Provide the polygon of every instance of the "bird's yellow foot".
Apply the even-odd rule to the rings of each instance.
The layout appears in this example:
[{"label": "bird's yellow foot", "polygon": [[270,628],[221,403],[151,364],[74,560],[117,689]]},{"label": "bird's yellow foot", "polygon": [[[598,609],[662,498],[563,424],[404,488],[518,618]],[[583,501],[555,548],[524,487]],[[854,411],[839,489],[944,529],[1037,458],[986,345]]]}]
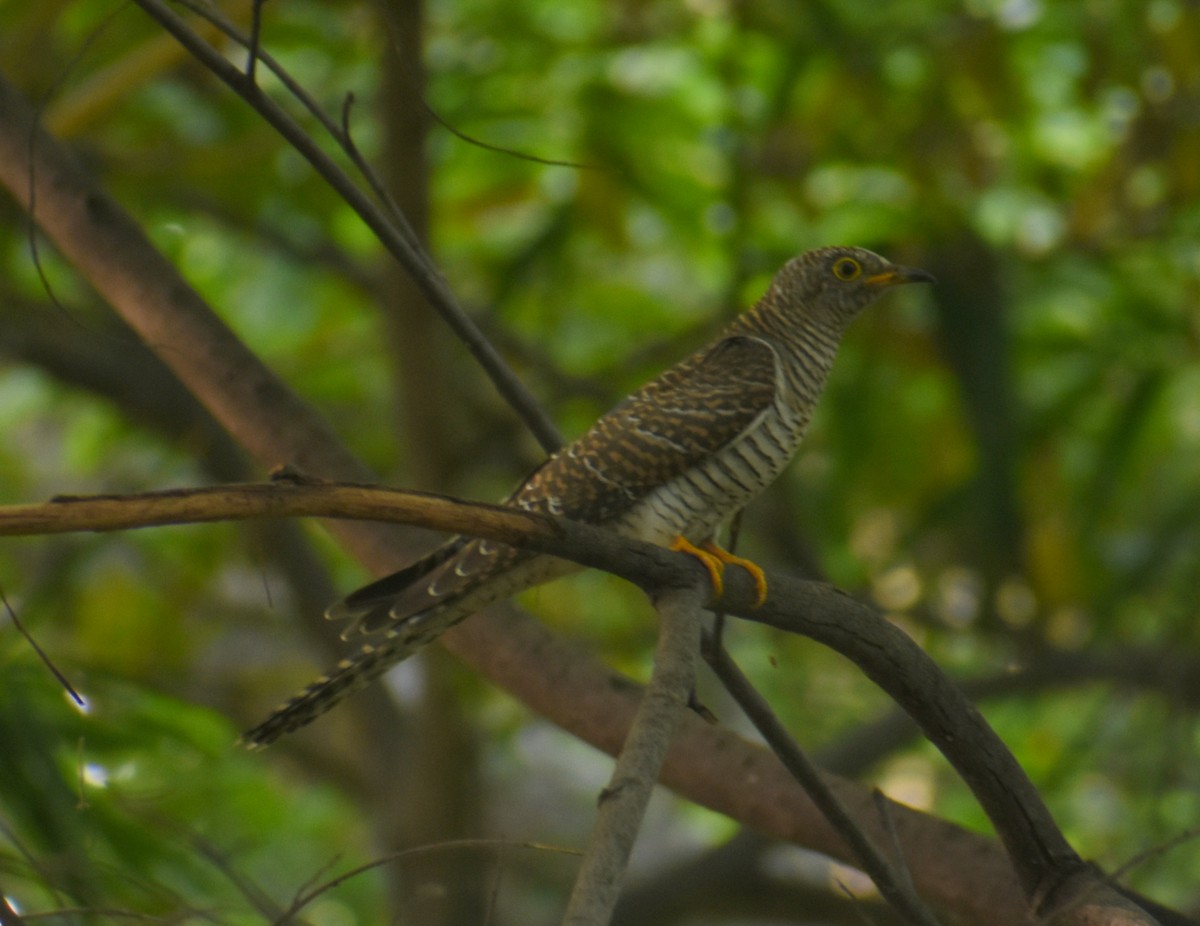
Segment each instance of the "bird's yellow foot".
[{"label": "bird's yellow foot", "polygon": [[722,548],[714,543],[710,542],[703,545],[703,549],[709,554],[727,565],[738,565],[749,573],[754,582],[756,590],[755,608],[759,607],[767,600],[767,583],[764,571],[757,564],[750,560],[736,555]]},{"label": "bird's yellow foot", "polygon": [[723,573],[725,564],[721,557],[694,545],[680,534],[671,544],[670,549],[674,551],[687,553],[699,560],[709,573],[713,589],[714,597],[718,599],[723,596]]},{"label": "bird's yellow foot", "polygon": [[767,597],[767,583],[763,570],[753,562],[745,558],[737,556],[710,542],[699,548],[682,536],[678,536],[669,548],[675,551],[688,553],[698,559],[709,572],[715,597],[719,599],[723,594],[724,586],[723,577],[724,569],[727,564],[737,565],[749,572],[755,584],[757,593],[754,607],[762,606]]}]

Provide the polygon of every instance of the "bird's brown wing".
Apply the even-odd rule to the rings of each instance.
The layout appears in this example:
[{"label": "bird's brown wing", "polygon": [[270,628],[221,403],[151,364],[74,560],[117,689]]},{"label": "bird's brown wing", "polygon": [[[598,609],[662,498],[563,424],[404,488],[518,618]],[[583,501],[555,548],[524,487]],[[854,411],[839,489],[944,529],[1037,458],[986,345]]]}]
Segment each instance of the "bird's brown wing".
[{"label": "bird's brown wing", "polygon": [[765,341],[755,337],[731,336],[690,357],[633,393],[601,418],[585,434],[537,469],[508,503],[600,524],[619,516],[653,490],[672,481],[743,434],[772,405],[778,390],[775,350]]},{"label": "bird's brown wing", "polygon": [[[743,434],[768,408],[777,395],[776,355],[770,344],[758,338],[733,335],[692,356],[625,398],[574,442],[548,459],[506,500],[506,504],[592,523],[603,523],[617,517],[656,488],[674,479]],[[357,619],[344,635],[372,632],[454,602],[534,555],[509,546],[479,539],[456,538],[416,563],[357,591],[329,610],[329,617]]]}]

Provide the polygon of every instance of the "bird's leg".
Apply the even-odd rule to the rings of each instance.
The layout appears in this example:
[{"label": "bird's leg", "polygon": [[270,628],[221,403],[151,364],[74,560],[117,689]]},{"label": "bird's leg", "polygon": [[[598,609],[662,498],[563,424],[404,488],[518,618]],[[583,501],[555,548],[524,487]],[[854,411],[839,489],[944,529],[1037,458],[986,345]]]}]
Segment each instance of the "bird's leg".
[{"label": "bird's leg", "polygon": [[697,547],[680,534],[671,544],[670,549],[677,552],[684,552],[698,559],[709,573],[714,595],[718,599],[722,597],[724,589],[723,576],[725,561],[719,556],[710,551],[711,544],[706,544],[704,548]]},{"label": "bird's leg", "polygon": [[714,542],[708,541],[698,548],[680,534],[670,546],[673,551],[684,552],[698,559],[709,572],[715,597],[719,599],[723,596],[724,586],[723,575],[726,564],[737,565],[749,572],[755,584],[757,592],[754,607],[760,607],[767,599],[767,582],[763,570],[751,560],[736,555],[722,548]]},{"label": "bird's leg", "polygon": [[737,565],[747,571],[753,579],[756,589],[756,596],[754,607],[758,609],[767,599],[767,583],[764,571],[757,564],[750,560],[736,555],[722,548],[712,541],[703,544],[704,551],[725,565]]}]

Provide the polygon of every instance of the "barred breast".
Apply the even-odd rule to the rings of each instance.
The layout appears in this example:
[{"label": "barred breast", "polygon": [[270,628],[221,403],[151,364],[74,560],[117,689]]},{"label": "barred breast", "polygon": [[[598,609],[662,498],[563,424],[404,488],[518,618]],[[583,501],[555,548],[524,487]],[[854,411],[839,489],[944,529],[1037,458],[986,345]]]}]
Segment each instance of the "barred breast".
[{"label": "barred breast", "polygon": [[710,540],[722,524],[774,481],[794,455],[802,439],[810,417],[805,410],[796,410],[780,396],[741,436],[684,473],[649,493],[612,525],[620,533],[669,547],[679,534],[696,543]]}]

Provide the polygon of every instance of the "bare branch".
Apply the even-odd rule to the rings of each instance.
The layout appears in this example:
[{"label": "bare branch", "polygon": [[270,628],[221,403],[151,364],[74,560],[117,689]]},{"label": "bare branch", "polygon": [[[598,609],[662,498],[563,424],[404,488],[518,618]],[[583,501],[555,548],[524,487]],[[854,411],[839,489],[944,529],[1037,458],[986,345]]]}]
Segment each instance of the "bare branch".
[{"label": "bare branch", "polygon": [[694,686],[701,625],[701,608],[707,579],[696,585],[663,595],[655,602],[661,621],[653,673],[608,784],[600,796],[598,818],[569,900],[563,923],[572,926],[607,926],[612,917],[620,886],[640,825],[674,732],[684,712]]},{"label": "bare branch", "polygon": [[306,885],[298,891],[290,906],[274,921],[273,926],[284,926],[293,922],[296,914],[321,896],[360,875],[395,862],[438,853],[463,850],[491,850],[504,851],[516,848],[570,855],[578,855],[574,850],[538,842],[489,839],[455,839],[399,851],[351,868],[314,886]]},{"label": "bare branch", "polygon": [[2,590],[0,590],[0,601],[7,612],[13,624],[29,644],[45,666],[58,681],[76,703],[81,707],[86,703],[63,673],[54,663],[19,619],[16,612],[8,601]]},{"label": "bare branch", "polygon": [[[1097,871],[1078,857],[1058,829],[1035,788],[994,731],[948,677],[908,636],[868,607],[823,584],[771,576],[772,597],[756,607],[757,592],[749,578],[738,571],[731,575],[720,606],[729,613],[812,637],[848,657],[913,715],[932,742],[944,753],[976,795],[1007,847],[1030,904],[1048,911],[1070,904],[1083,892],[1111,892]],[[0,508],[0,535],[87,529],[100,530],[235,518],[309,515],[347,518],[399,518],[440,530],[468,533],[553,554],[627,578],[648,590],[683,589],[703,580],[704,569],[691,557],[618,536],[599,527],[498,506],[472,504],[441,496],[355,486],[281,482],[268,485],[249,485],[152,493],[128,497],[61,498],[46,504]],[[866,794],[864,808],[850,808],[861,825],[875,817],[872,799]],[[904,832],[898,807],[894,832]]]},{"label": "bare branch", "polygon": [[1108,881],[1115,885],[1130,872],[1137,867],[1167,854],[1177,848],[1200,837],[1200,827],[1192,827],[1181,832],[1158,845],[1152,846],[1135,854],[1109,875]]},{"label": "bare branch", "polygon": [[[332,160],[285,110],[268,97],[241,71],[202,38],[162,0],[134,0],[137,4],[188,50],[204,66],[244,100],[296,150],[363,220],[384,246],[405,268],[425,297],[459,337],[491,379],[501,395],[520,416],[547,452],[559,448],[562,438],[542,408],[459,304],[398,208],[391,208],[399,223],[394,223]],[[361,165],[353,141],[326,116],[321,122],[350,155]],[[283,71],[259,48],[255,56],[277,74]],[[377,182],[374,190],[388,200]],[[237,35],[237,40],[248,46],[249,40]]]},{"label": "bare branch", "polygon": [[248,53],[246,71],[247,82],[254,86],[257,82],[257,63],[259,58],[261,33],[262,7],[266,0],[252,0],[252,24],[249,38],[246,44]]},{"label": "bare branch", "polygon": [[821,774],[787,732],[763,697],[758,693],[714,636],[708,635],[703,650],[705,659],[772,749],[849,845],[852,853],[887,901],[898,910],[907,923],[923,926],[938,926],[937,921],[916,893],[910,879],[896,870],[829,787]]},{"label": "bare branch", "polygon": [[471,136],[459,129],[433,109],[426,101],[422,101],[424,109],[436,122],[453,135],[466,143],[476,147],[545,166],[561,167],[582,170],[607,170],[600,165],[546,158],[490,143]]},{"label": "bare branch", "polygon": [[[812,637],[848,657],[913,715],[970,786],[1006,844],[1030,903],[1047,911],[1069,903],[1083,891],[1111,892],[1096,870],[1082,861],[1062,836],[1033,785],[1000,740],[956,686],[910,638],[871,609],[826,585],[771,576],[772,596],[759,608],[753,582],[739,571],[730,575],[720,607],[729,613]],[[464,532],[553,554],[622,576],[649,590],[689,588],[707,575],[694,558],[619,536],[598,527],[499,506],[472,504],[441,496],[355,486],[281,482],[268,485],[251,485],[151,493],[128,497],[63,498],[44,504],[0,508],[0,535],[122,528],[237,518],[309,515],[347,518],[399,518],[440,530]],[[866,808],[850,810],[860,821],[874,817],[871,797],[865,795]],[[904,831],[898,808],[894,831]]]},{"label": "bare branch", "polygon": [[101,918],[163,924],[174,924],[179,922],[179,915],[175,914],[168,916],[158,915],[128,910],[93,907],[64,907],[53,910],[27,913],[18,922],[28,923],[66,919],[70,922],[79,922],[81,918]]},{"label": "bare branch", "polygon": [[454,533],[469,532],[509,542],[520,542],[540,527],[550,537],[552,518],[501,506],[465,502],[446,496],[374,487],[358,484],[304,483],[281,479],[271,483],[254,483],[160,491],[128,495],[59,496],[47,503],[0,507],[0,537],[85,531],[104,532],[177,524],[284,517],[309,516],[403,522]]}]

